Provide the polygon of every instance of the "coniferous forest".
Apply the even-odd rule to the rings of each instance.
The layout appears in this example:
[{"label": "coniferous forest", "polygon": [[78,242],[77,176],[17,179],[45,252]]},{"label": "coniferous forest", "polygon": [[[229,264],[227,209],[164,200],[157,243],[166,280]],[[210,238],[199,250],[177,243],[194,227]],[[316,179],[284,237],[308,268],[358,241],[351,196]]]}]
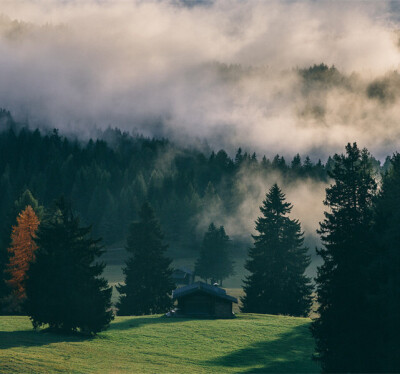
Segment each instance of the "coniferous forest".
[{"label": "coniferous forest", "polygon": [[[133,136],[115,129],[109,129],[100,134],[99,138],[86,141],[68,138],[56,130],[48,131],[30,130],[14,122],[10,114],[3,110],[1,114],[2,131],[0,135],[0,183],[2,191],[0,206],[3,239],[8,240],[8,228],[15,202],[27,188],[43,206],[50,206],[54,200],[62,195],[73,202],[73,208],[80,216],[83,222],[92,225],[94,234],[102,237],[106,244],[123,244],[127,235],[130,222],[138,218],[138,213],[144,201],[149,201],[161,223],[173,253],[184,255],[188,250],[195,254],[202,242],[203,235],[212,220],[206,222],[200,235],[197,229],[204,217],[238,216],[238,208],[247,196],[241,185],[243,179],[258,175],[273,175],[277,173],[288,184],[294,184],[298,179],[328,181],[327,171],[331,166],[331,158],[325,165],[320,161],[312,162],[308,156],[295,155],[291,161],[277,155],[271,159],[239,149],[232,158],[223,150],[201,150],[177,146],[165,139],[150,139],[139,135]],[[235,232],[226,234],[234,236]]]},{"label": "coniferous forest", "polygon": [[[2,130],[0,134],[1,235],[1,313],[28,314],[34,327],[49,325],[51,330],[72,331],[94,334],[107,328],[112,320],[111,288],[102,275],[105,265],[100,259],[110,246],[123,246],[130,255],[124,268],[125,281],[116,287],[121,296],[115,306],[119,315],[140,315],[166,312],[173,307],[171,292],[176,287],[172,279],[172,259],[198,256],[194,267],[197,276],[212,283],[235,274],[233,255],[248,256],[245,267],[249,274],[243,281],[242,311],[246,313],[277,314],[306,317],[311,312],[317,313],[311,328],[316,343],[315,360],[320,363],[323,372],[394,372],[399,370],[397,333],[399,329],[399,253],[396,236],[398,231],[397,203],[400,193],[397,182],[400,178],[399,154],[388,157],[382,167],[366,149],[359,149],[356,143],[347,145],[343,154],[335,154],[324,163],[296,154],[290,162],[277,154],[272,160],[239,150],[232,158],[223,150],[183,148],[165,139],[151,139],[110,129],[87,141],[67,137],[54,130],[44,131],[32,130],[14,121],[9,112],[3,110],[1,114]],[[322,258],[314,283],[305,273],[311,261],[300,220],[291,218],[292,204],[285,199],[284,188],[303,180],[313,180],[326,183],[325,218],[317,231],[322,243],[316,254]],[[211,222],[207,229],[199,229],[202,217],[218,205],[218,217],[239,215],[237,209],[246,197],[238,186],[239,179],[260,175],[279,175],[282,189],[275,183],[266,192],[255,227],[256,235],[252,235],[254,246],[246,247],[241,237],[231,233]]]}]

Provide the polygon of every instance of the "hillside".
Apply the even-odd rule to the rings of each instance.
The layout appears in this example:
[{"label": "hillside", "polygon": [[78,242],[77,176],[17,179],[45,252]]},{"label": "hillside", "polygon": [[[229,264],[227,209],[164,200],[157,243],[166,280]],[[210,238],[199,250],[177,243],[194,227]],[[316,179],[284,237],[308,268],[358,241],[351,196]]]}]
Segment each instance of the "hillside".
[{"label": "hillside", "polygon": [[[173,258],[197,257],[203,234],[211,222],[226,226],[227,234],[232,237],[232,253],[243,257],[250,242],[254,219],[258,212],[258,207],[271,183],[280,180],[285,187],[294,189],[311,181],[318,186],[324,186],[327,178],[325,166],[321,162],[314,164],[307,158],[295,157],[292,163],[277,155],[271,160],[240,150],[233,159],[223,150],[184,148],[165,139],[152,139],[108,129],[96,139],[87,141],[72,139],[59,134],[57,130],[50,132],[32,131],[15,122],[9,113],[0,109],[0,187],[3,192],[0,198],[0,240],[8,239],[10,229],[18,212],[14,212],[15,202],[27,188],[40,204],[49,210],[56,198],[63,195],[72,202],[74,209],[84,224],[93,226],[93,236],[102,237],[106,246],[123,247],[129,222],[138,218],[138,212],[144,201],[149,201],[161,223],[170,254]],[[254,207],[244,215],[243,205]],[[121,252],[118,257],[126,255]]]},{"label": "hillside", "polygon": [[206,320],[168,319],[157,316],[135,317],[117,317],[108,331],[102,333],[91,340],[76,336],[56,335],[50,333],[33,331],[28,317],[0,316],[0,373],[52,373],[57,372],[80,373],[160,373],[200,373],[221,372],[225,373],[284,372],[318,372],[318,366],[310,359],[313,352],[313,342],[309,329],[310,319],[276,316],[243,314],[232,320]]}]

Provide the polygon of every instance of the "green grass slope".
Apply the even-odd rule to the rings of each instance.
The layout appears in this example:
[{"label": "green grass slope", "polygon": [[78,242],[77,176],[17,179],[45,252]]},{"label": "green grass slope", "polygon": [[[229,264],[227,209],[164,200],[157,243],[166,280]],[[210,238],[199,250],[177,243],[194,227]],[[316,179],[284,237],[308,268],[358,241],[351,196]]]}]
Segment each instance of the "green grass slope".
[{"label": "green grass slope", "polygon": [[84,338],[79,336],[57,335],[42,331],[37,332],[33,331],[28,317],[4,316],[0,317],[0,373],[56,373],[60,372],[77,373],[239,373],[319,372],[318,367],[311,359],[314,343],[309,331],[310,319],[265,315],[243,314],[232,320],[209,320],[169,319],[158,316],[134,317],[117,317],[108,330],[93,338]]}]

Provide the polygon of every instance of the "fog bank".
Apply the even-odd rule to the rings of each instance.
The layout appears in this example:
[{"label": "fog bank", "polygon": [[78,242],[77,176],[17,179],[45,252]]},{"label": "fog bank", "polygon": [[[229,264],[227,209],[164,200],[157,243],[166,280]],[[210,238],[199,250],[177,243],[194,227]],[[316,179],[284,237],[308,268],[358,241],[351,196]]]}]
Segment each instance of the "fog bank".
[{"label": "fog bank", "polygon": [[[341,150],[347,141],[357,141],[378,156],[389,154],[399,147],[399,83],[391,75],[398,67],[400,59],[398,25],[390,2],[344,2],[219,0],[200,6],[185,6],[178,1],[107,1],[85,0],[63,1],[55,0],[15,1],[2,0],[1,4],[0,37],[0,106],[9,109],[17,119],[28,121],[31,127],[41,126],[58,127],[65,133],[71,132],[87,137],[96,129],[103,129],[110,125],[151,136],[166,136],[183,143],[206,139],[213,148],[226,148],[229,152],[242,145],[268,155],[277,153],[293,155],[298,152],[323,157]],[[340,85],[329,80],[320,84],[304,78],[297,70],[321,63],[335,66],[344,78]],[[378,95],[370,87],[378,81]]]}]

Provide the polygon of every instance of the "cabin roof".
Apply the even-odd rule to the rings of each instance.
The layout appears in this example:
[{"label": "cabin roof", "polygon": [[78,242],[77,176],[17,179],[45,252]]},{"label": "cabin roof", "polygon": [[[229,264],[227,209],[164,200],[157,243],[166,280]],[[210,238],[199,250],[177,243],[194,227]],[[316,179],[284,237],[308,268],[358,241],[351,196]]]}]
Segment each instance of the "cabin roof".
[{"label": "cabin roof", "polygon": [[179,288],[173,291],[173,299],[178,299],[188,295],[193,294],[198,292],[202,292],[231,302],[238,303],[238,300],[234,297],[226,294],[225,290],[217,286],[210,285],[203,282],[195,282],[193,284]]}]

